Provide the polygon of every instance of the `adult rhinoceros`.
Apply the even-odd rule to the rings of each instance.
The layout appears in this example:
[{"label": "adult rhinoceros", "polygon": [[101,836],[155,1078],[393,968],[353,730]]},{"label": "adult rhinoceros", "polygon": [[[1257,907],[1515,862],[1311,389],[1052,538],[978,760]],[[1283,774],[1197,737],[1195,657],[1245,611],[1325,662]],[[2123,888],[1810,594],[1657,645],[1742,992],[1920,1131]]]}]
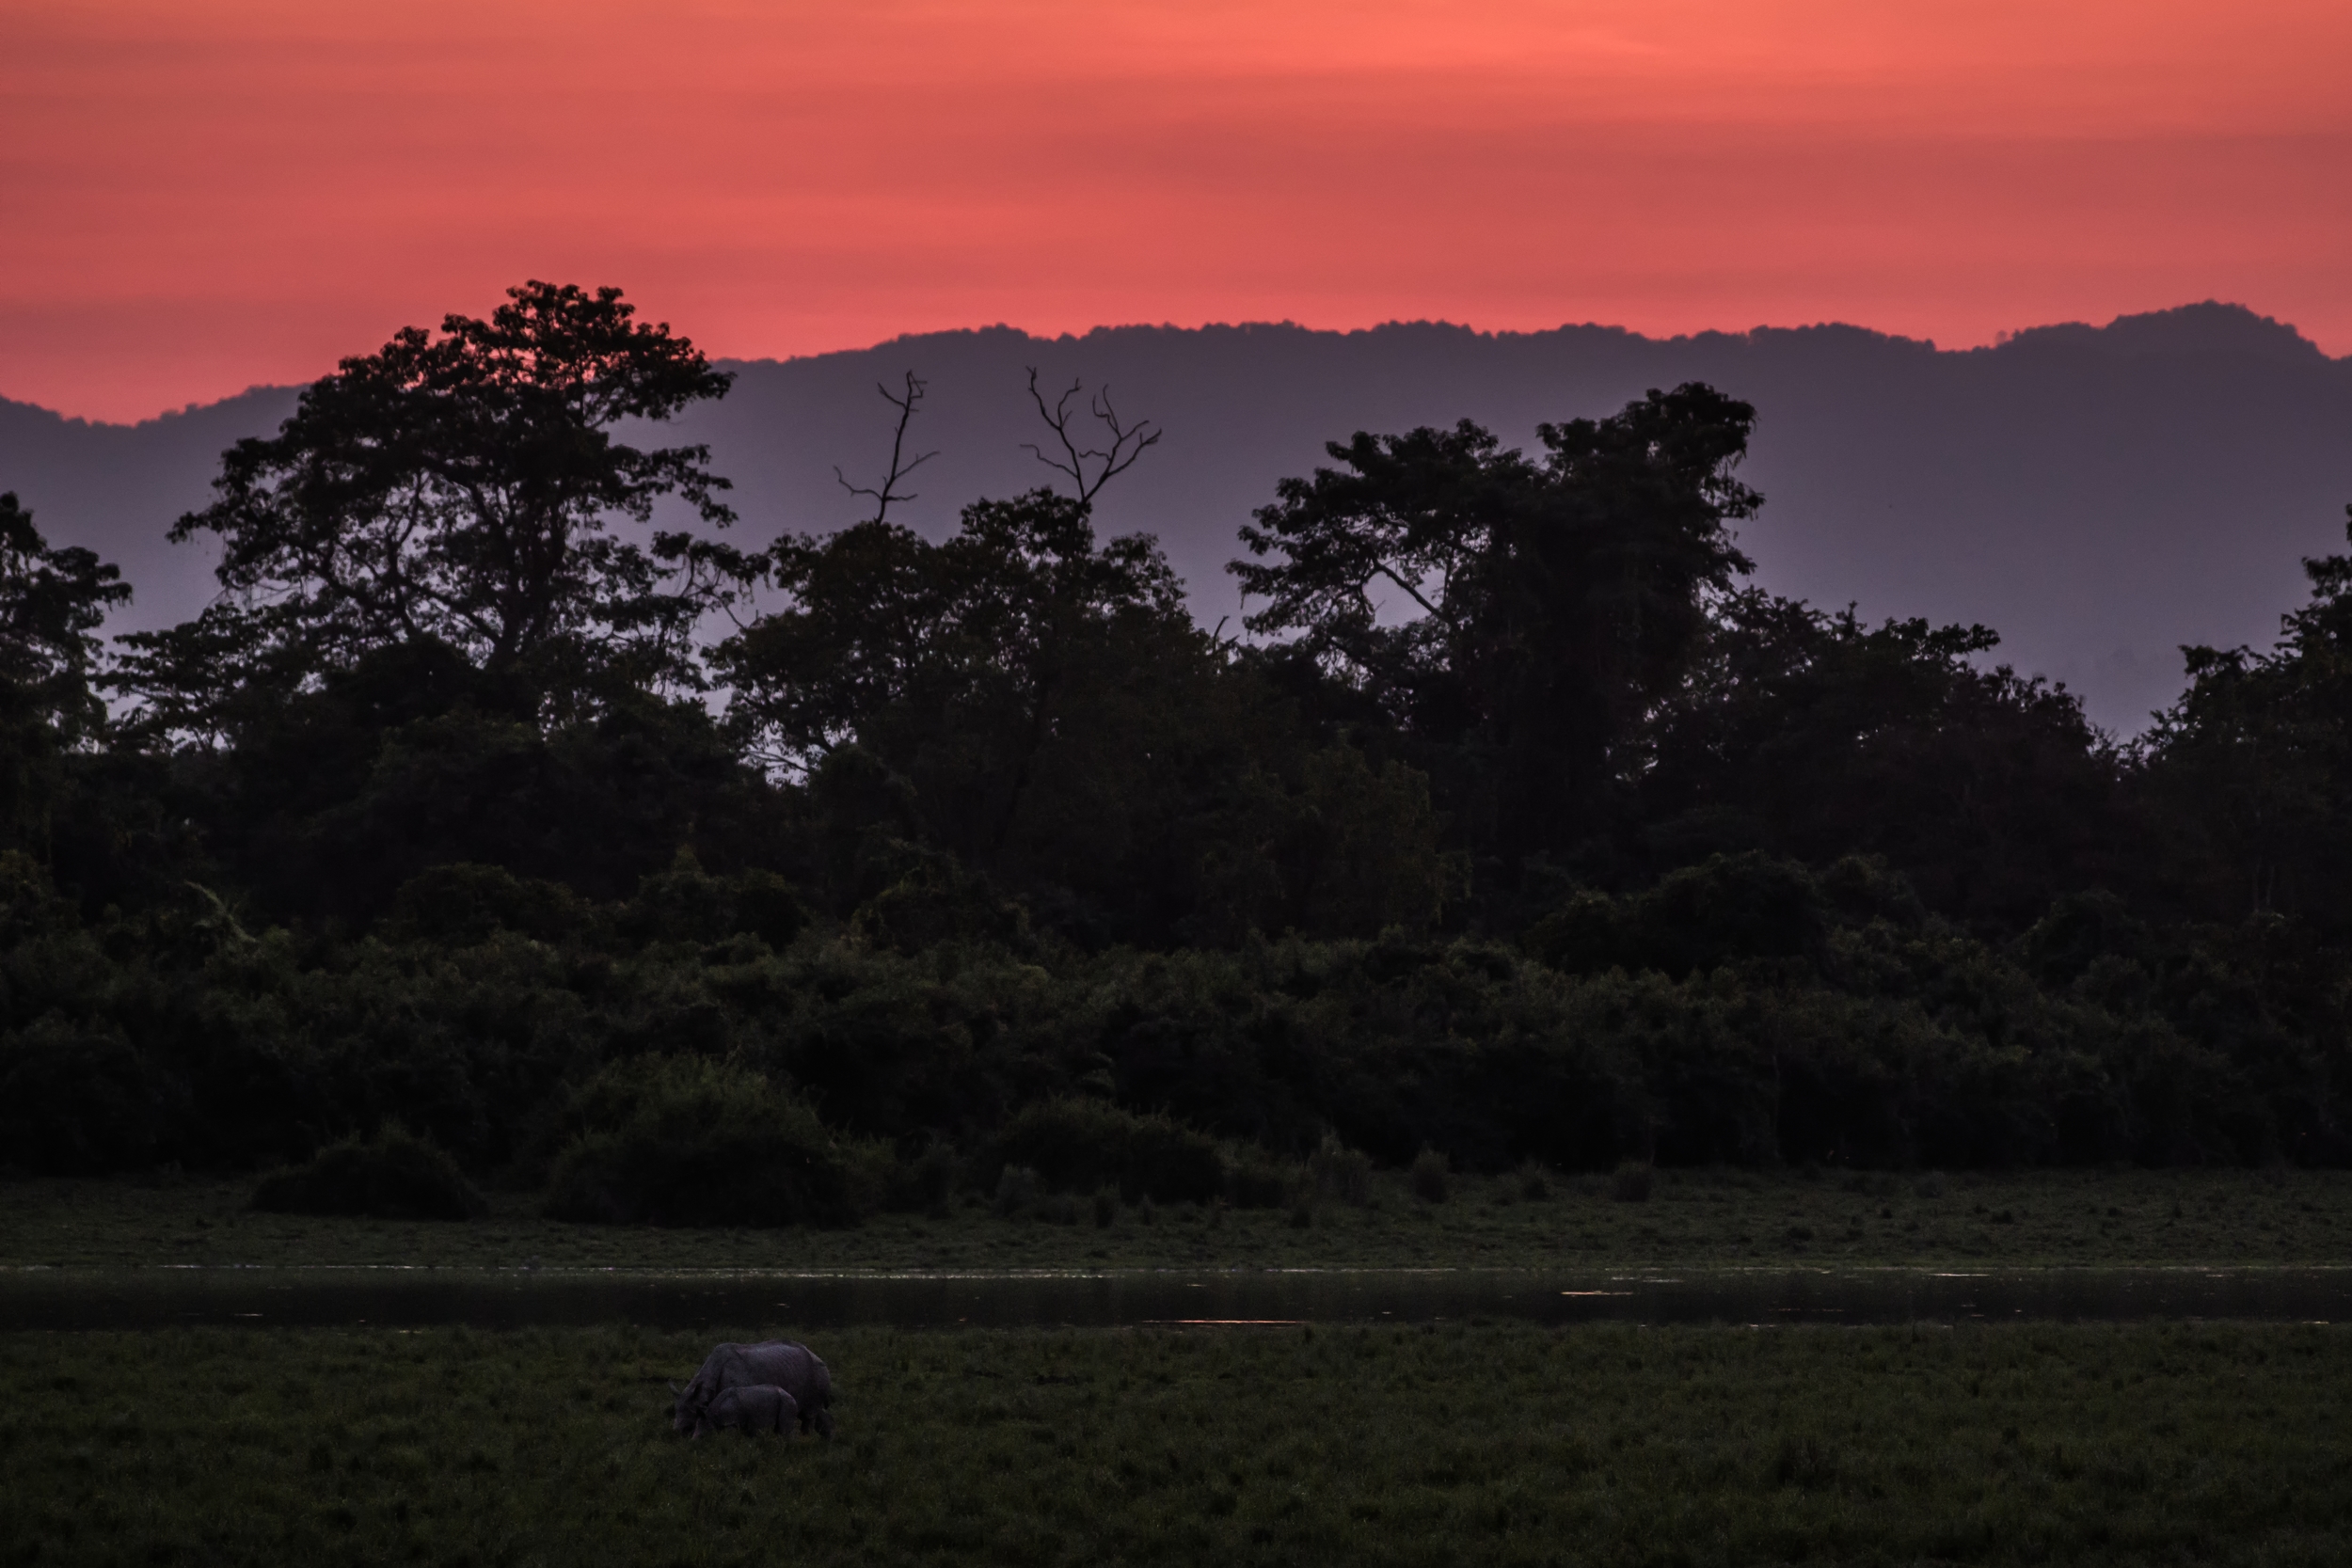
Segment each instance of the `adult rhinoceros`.
[{"label": "adult rhinoceros", "polygon": [[713,1349],[687,1386],[671,1386],[676,1398],[672,1410],[675,1431],[690,1432],[717,1394],[729,1387],[775,1386],[790,1395],[797,1406],[799,1426],[829,1439],[834,1428],[830,1410],[832,1392],[829,1371],[822,1360],[805,1346],[789,1340],[752,1344],[723,1343]]}]

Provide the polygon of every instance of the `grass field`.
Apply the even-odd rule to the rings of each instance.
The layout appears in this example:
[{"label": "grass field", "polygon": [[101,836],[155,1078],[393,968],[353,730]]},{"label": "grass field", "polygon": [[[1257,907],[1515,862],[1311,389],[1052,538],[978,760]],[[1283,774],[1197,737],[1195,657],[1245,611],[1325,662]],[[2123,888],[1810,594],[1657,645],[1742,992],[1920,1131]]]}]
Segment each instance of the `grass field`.
[{"label": "grass field", "polygon": [[885,1215],[848,1231],[662,1230],[570,1225],[538,1218],[527,1196],[501,1196],[489,1218],[469,1223],[401,1223],[264,1214],[246,1208],[250,1183],[14,1182],[0,1184],[0,1266],[187,1263],[426,1263],[472,1267],[518,1265],[843,1270],[1210,1267],[1578,1266],[1623,1262],[1910,1264],[1962,1259],[2016,1264],[2352,1262],[2352,1172],[2052,1171],[1934,1176],[1660,1171],[1647,1201],[1618,1201],[1607,1177],[1554,1178],[1535,1201],[1516,1179],[1455,1179],[1446,1202],[1422,1202],[1393,1175],[1376,1178],[1370,1206],[1326,1203],[1311,1212],[1163,1209],[1150,1218],[1128,1208],[1099,1227],[1089,1206],[1076,1204],[1061,1223],[961,1204],[941,1216]]},{"label": "grass field", "polygon": [[818,1339],[839,1386],[837,1441],[671,1437],[661,1379],[684,1376],[711,1339],[632,1331],[218,1331],[0,1336],[0,1563],[2063,1563],[2341,1564],[2352,1554],[2352,1330],[2318,1327],[1679,1330],[1493,1327],[839,1333]]}]

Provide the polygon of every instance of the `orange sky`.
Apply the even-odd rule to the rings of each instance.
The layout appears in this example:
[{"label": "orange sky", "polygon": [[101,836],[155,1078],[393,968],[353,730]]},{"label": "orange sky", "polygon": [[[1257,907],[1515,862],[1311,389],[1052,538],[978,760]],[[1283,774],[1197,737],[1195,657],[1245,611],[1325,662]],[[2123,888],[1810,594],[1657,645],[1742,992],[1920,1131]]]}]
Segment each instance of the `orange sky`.
[{"label": "orange sky", "polygon": [[0,394],[114,420],[319,373],[407,322],[485,311],[523,277],[612,283],[719,355],[776,356],[866,344],[902,332],[999,322],[1056,332],[1104,323],[1289,319],[1327,327],[1434,316],[1503,329],[1597,319],[1656,332],[1839,319],[1965,345],[2010,328],[2223,297],[2295,323],[2334,354],[2352,353],[2352,13],[2349,0],[841,0],[836,5],[708,0],[0,0]]}]

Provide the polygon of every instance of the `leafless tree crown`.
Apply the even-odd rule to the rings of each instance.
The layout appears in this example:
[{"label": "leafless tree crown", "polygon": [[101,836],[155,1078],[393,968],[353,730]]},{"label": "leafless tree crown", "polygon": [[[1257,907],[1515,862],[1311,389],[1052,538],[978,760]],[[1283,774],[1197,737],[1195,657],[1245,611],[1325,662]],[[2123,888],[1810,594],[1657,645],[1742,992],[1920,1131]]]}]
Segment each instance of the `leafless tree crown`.
[{"label": "leafless tree crown", "polygon": [[918,498],[918,493],[898,491],[897,486],[925,462],[939,454],[930,451],[908,460],[904,457],[905,438],[911,420],[927,390],[927,384],[910,371],[904,374],[903,391],[896,394],[885,385],[877,383],[878,392],[898,412],[888,473],[880,488],[851,485],[837,465],[834,468],[837,482],[852,495],[872,498],[877,508],[870,521],[878,523],[885,521],[888,506],[894,501],[909,501]]},{"label": "leafless tree crown", "polygon": [[1116,413],[1107,385],[1088,403],[1091,414],[1109,431],[1113,444],[1106,450],[1080,446],[1072,432],[1073,416],[1068,405],[1083,389],[1083,381],[1074,381],[1049,408],[1039,388],[1039,372],[1032,366],[1028,371],[1028,389],[1042,420],[1056,436],[1063,456],[1057,458],[1032,442],[1023,446],[1050,467],[1073,480],[1081,502],[1089,502],[1107,482],[1132,466],[1145,450],[1159,442],[1164,433],[1146,420],[1128,426]]}]

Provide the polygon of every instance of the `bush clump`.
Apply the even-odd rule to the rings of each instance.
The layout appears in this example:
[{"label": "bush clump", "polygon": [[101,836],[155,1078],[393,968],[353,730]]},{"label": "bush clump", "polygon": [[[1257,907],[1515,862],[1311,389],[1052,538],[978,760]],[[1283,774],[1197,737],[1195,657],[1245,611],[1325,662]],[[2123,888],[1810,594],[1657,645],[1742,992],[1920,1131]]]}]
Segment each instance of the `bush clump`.
[{"label": "bush clump", "polygon": [[1030,1212],[1038,1206],[1041,1196],[1041,1188],[1037,1173],[1026,1166],[1008,1164],[1001,1169],[991,1201],[993,1212],[1003,1218],[1015,1218]]},{"label": "bush clump", "polygon": [[1225,1197],[1236,1209],[1271,1209],[1288,1204],[1299,1183],[1294,1169],[1287,1169],[1253,1150],[1233,1161],[1226,1173]]},{"label": "bush clump", "polygon": [[876,1208],[890,1183],[891,1161],[883,1147],[845,1137],[824,1128],[814,1110],[755,1071],[698,1058],[644,1057],[611,1065],[577,1092],[568,1119],[578,1130],[555,1160],[546,1209],[549,1217],[587,1222],[686,1227],[852,1226]]},{"label": "bush clump", "polygon": [[558,942],[589,928],[594,921],[591,908],[570,889],[560,884],[516,876],[501,867],[456,862],[425,869],[400,886],[381,930],[391,940],[455,946],[485,942],[499,931],[511,931],[541,942]]},{"label": "bush clump", "polygon": [[73,1022],[53,1011],[22,1029],[0,1033],[0,1164],[44,1175],[87,1175],[151,1164],[164,1147],[167,1127],[187,1099],[183,1086],[128,1042],[119,1029]]},{"label": "bush clump", "polygon": [[1615,1201],[1641,1202],[1647,1201],[1653,1193],[1654,1168],[1646,1163],[1628,1160],[1618,1165],[1613,1176],[1612,1192]]},{"label": "bush clump", "polygon": [[1359,1208],[1370,1202],[1373,1162],[1367,1154],[1347,1148],[1336,1135],[1327,1133],[1308,1162],[1309,1175],[1318,1193]]},{"label": "bush clump", "polygon": [[1411,1164],[1409,1174],[1411,1187],[1416,1196],[1426,1202],[1435,1203],[1447,1201],[1449,1190],[1450,1163],[1446,1155],[1425,1144]]},{"label": "bush clump", "polygon": [[888,1207],[902,1212],[921,1212],[936,1217],[945,1215],[961,1177],[962,1164],[951,1145],[936,1140],[916,1156],[900,1161],[890,1178]]},{"label": "bush clump", "polygon": [[1161,1115],[1140,1116],[1097,1101],[1060,1099],[1031,1105],[1014,1116],[997,1137],[997,1153],[1003,1164],[1030,1168],[1049,1190],[1061,1193],[1089,1193],[1114,1185],[1129,1204],[1149,1197],[1160,1203],[1210,1200],[1223,1194],[1227,1180],[1226,1161],[1216,1140]]},{"label": "bush clump", "polygon": [[265,1212],[375,1218],[463,1221],[485,1212],[487,1203],[446,1151],[398,1126],[388,1124],[372,1139],[348,1138],[320,1149],[309,1163],[264,1177],[254,1193],[253,1207]]}]

